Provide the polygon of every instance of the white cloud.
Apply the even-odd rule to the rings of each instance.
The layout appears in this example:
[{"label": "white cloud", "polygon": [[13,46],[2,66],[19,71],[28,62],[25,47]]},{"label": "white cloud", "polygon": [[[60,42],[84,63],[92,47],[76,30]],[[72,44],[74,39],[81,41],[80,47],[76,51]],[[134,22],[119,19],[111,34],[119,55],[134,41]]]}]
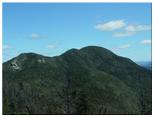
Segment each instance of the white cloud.
[{"label": "white cloud", "polygon": [[130,44],[125,44],[116,48],[111,49],[114,51],[118,51],[122,49],[125,49],[130,47]]},{"label": "white cloud", "polygon": [[45,47],[47,48],[51,48],[49,49],[55,48],[55,46],[51,44],[50,44]]},{"label": "white cloud", "polygon": [[146,45],[151,44],[151,40],[142,40],[141,43],[142,44]]},{"label": "white cloud", "polygon": [[3,50],[11,49],[12,47],[8,45],[3,45]]},{"label": "white cloud", "polygon": [[133,32],[142,31],[151,30],[151,27],[148,25],[129,25],[124,29],[129,32]]},{"label": "white cloud", "polygon": [[113,32],[112,36],[113,35],[115,37],[126,37],[131,36],[137,33],[142,31],[146,31],[151,30],[151,26],[149,25],[138,24],[138,25],[133,24],[129,24],[129,25],[125,22],[123,21],[125,20],[114,20],[104,23],[98,23],[95,27],[95,29],[102,31],[117,31],[115,30],[119,29],[122,31],[120,32]]},{"label": "white cloud", "polygon": [[142,31],[151,30],[151,26],[147,25],[129,25],[124,29],[129,32],[133,32]]},{"label": "white cloud", "polygon": [[31,36],[32,39],[37,39],[41,37],[36,33],[32,33]]},{"label": "white cloud", "polygon": [[125,31],[127,32],[119,32],[114,34],[113,36],[116,37],[125,37],[130,36],[134,34],[134,32],[129,32]]},{"label": "white cloud", "polygon": [[121,46],[120,45],[119,49],[125,49],[130,47],[130,45],[128,44],[126,44]]},{"label": "white cloud", "polygon": [[148,25],[130,25],[126,26],[123,32],[118,32],[113,35],[115,37],[124,37],[131,36],[135,34],[140,31],[144,31],[151,30],[151,27]]},{"label": "white cloud", "polygon": [[106,23],[101,23],[96,25],[95,28],[102,31],[111,31],[122,28],[126,25],[124,21],[122,20],[112,20],[114,21],[110,21]]}]

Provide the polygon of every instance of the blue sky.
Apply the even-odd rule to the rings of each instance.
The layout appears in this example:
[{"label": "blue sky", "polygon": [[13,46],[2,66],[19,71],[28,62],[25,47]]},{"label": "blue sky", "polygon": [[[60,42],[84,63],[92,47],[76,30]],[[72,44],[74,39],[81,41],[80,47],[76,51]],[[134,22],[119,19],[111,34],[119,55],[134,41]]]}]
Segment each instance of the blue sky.
[{"label": "blue sky", "polygon": [[3,3],[3,61],[6,61],[22,53],[32,52],[37,53],[48,56],[54,56],[59,55],[71,48],[80,48],[91,45],[101,46],[106,48],[121,56],[127,57],[135,61],[147,61],[151,60],[151,3],[87,3],[36,3]]}]

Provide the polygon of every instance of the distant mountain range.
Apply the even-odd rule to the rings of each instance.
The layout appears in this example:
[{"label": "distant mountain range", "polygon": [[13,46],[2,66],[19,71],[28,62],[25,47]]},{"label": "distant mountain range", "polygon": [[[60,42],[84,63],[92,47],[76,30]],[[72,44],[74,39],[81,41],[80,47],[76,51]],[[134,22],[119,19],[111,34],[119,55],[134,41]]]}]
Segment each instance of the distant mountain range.
[{"label": "distant mountain range", "polygon": [[4,63],[3,64],[3,114],[105,114],[109,115],[114,114],[152,114],[152,75],[151,71],[140,66],[131,60],[127,58],[121,57],[106,49],[101,47],[93,46],[89,46],[81,49],[71,49],[59,56],[52,57],[48,57],[33,53],[24,53]]},{"label": "distant mountain range", "polygon": [[152,70],[152,62],[150,61],[139,61],[141,62],[136,62],[137,64],[150,70]]}]

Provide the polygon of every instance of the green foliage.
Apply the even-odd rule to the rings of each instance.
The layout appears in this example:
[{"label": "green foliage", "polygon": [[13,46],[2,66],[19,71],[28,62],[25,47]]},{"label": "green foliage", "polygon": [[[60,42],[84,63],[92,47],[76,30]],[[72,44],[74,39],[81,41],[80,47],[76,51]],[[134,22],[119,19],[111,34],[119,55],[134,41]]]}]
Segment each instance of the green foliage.
[{"label": "green foliage", "polygon": [[[79,50],[75,49],[70,50],[59,56],[55,57],[46,57],[36,54],[32,53],[22,54],[15,58],[3,64],[3,114],[151,114],[152,110],[152,92],[151,71],[145,69],[139,66],[129,59],[118,56],[106,49],[101,47],[89,46]],[[15,59],[21,68],[20,70],[13,70],[11,64]],[[41,59],[44,62],[40,62]]]}]

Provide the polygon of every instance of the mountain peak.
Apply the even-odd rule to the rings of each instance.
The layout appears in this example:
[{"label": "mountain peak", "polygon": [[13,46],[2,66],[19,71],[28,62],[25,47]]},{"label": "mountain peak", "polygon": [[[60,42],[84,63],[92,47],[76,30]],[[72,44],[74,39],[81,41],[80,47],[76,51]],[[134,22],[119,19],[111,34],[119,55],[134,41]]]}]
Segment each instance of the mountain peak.
[{"label": "mountain peak", "polygon": [[103,52],[114,53],[109,50],[103,47],[97,46],[87,46],[82,48],[79,50],[84,51],[96,51],[101,52],[99,51]]},{"label": "mountain peak", "polygon": [[42,55],[31,52],[29,53],[22,53],[17,57],[31,57],[42,56]]},{"label": "mountain peak", "polygon": [[113,52],[105,48],[97,46],[88,46],[84,47],[80,49],[76,49],[74,48],[67,51],[63,54],[61,55],[70,55],[77,54],[80,53],[78,54],[86,53],[90,55],[103,55],[104,56],[115,55]]},{"label": "mountain peak", "polygon": [[84,47],[80,49],[80,52],[87,53],[89,55],[93,56],[94,57],[98,57],[98,56],[102,58],[112,58],[114,55],[114,57],[118,56],[111,51],[105,48],[97,46],[86,46],[88,47]]},{"label": "mountain peak", "polygon": [[[33,53],[23,53],[19,55],[16,57],[17,60],[21,62],[27,60],[36,60],[41,61],[39,59],[43,58],[45,57],[39,54]],[[43,59],[43,61],[44,61],[44,60]]]},{"label": "mountain peak", "polygon": [[36,63],[41,63],[42,64],[46,63],[46,57],[43,56],[39,54],[33,53],[22,53],[20,54],[16,57],[12,59],[7,62],[4,62],[8,64],[8,68],[13,71],[18,71],[22,70],[25,66],[26,65],[27,66],[31,65],[30,66]]},{"label": "mountain peak", "polygon": [[[93,46],[88,46],[77,50],[79,49],[72,49],[66,52],[60,56],[54,57],[46,57],[38,54],[32,53],[25,53],[21,54],[17,57],[3,64],[3,81],[4,85],[3,90],[4,91],[3,98],[4,113],[13,114],[45,114],[83,114],[82,112],[89,114],[145,114],[140,112],[144,102],[144,113],[151,113],[151,94],[151,85],[151,71],[144,69],[128,59],[116,55],[109,50],[101,47]],[[70,113],[67,111],[65,106],[69,106]],[[68,105],[68,98],[70,103]],[[43,110],[42,107],[46,107]],[[11,104],[16,104],[15,105],[9,105]],[[92,113],[90,112],[92,109]],[[31,111],[27,110],[30,109]]]},{"label": "mountain peak", "polygon": [[91,46],[87,46],[80,49],[106,49],[104,48],[99,46],[89,45]]},{"label": "mountain peak", "polygon": [[73,54],[78,52],[78,49],[72,48],[74,49],[71,49],[62,54],[63,55],[68,55]]}]

